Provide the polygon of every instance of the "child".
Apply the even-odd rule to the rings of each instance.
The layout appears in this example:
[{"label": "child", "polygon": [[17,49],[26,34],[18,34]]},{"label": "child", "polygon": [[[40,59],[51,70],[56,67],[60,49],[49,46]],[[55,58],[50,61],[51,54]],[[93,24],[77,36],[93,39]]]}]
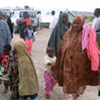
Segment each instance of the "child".
[{"label": "child", "polygon": [[96,8],[94,12],[94,15],[95,17],[93,21],[92,28],[94,28],[94,29],[96,33],[99,32],[100,32],[100,8]]},{"label": "child", "polygon": [[53,88],[56,84],[56,82],[54,78],[52,77],[51,72],[51,67],[55,61],[56,59],[56,57],[54,55],[54,49],[52,47],[48,47],[46,52],[47,54],[45,58],[45,65],[46,63],[45,68],[44,74],[45,82],[45,96],[48,100],[50,97],[50,93]]},{"label": "child", "polygon": [[30,55],[31,53],[33,42],[33,32],[34,34],[33,28],[31,23],[27,23],[28,26],[25,30],[25,38],[27,50],[29,53]]},{"label": "child", "polygon": [[19,82],[18,77],[18,60],[17,53],[13,50],[12,52],[11,50],[9,57],[10,57],[9,60],[9,68],[10,74],[9,72],[10,82],[11,95],[10,98],[12,100],[17,100],[19,98],[18,85],[18,80]]},{"label": "child", "polygon": [[[2,66],[4,69],[3,76],[6,78],[8,78],[9,70],[9,53],[11,49],[11,48],[10,44],[6,44],[3,49],[2,62]],[[10,83],[9,80],[4,80],[5,91],[4,89],[3,93],[7,93],[8,91],[8,87]]]},{"label": "child", "polygon": [[25,43],[23,39],[21,39],[17,41],[14,45],[14,51],[17,53],[15,53],[16,55],[15,60],[12,61],[12,73],[11,71],[12,77],[12,88],[13,86],[11,93],[12,91],[11,95],[11,99],[13,100],[18,99],[18,95],[26,100],[31,100],[36,97],[39,89],[38,84],[37,76],[35,70],[34,65],[31,59],[31,58],[28,53],[26,49],[26,47]]}]

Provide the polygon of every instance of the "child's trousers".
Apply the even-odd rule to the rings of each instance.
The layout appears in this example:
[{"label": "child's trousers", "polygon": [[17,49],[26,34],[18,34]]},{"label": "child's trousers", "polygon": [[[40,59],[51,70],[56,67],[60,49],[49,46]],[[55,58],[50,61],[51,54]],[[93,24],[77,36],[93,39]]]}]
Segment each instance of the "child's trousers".
[{"label": "child's trousers", "polygon": [[33,43],[33,39],[27,39],[25,40],[26,42],[26,46],[27,50],[29,53],[30,55],[31,53]]},{"label": "child's trousers", "polygon": [[50,93],[53,88],[56,84],[56,81],[51,74],[45,71],[44,73],[45,83],[45,94],[51,95],[50,94]]}]

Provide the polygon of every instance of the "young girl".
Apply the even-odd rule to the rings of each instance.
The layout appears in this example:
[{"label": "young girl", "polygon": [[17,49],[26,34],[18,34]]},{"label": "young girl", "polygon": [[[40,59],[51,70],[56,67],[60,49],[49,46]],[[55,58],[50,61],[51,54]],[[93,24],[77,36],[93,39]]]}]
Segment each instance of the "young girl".
[{"label": "young girl", "polygon": [[53,88],[56,84],[56,82],[54,78],[52,77],[51,72],[52,64],[55,62],[56,58],[54,55],[54,51],[53,47],[48,47],[46,52],[47,54],[45,58],[45,69],[44,73],[45,83],[45,96],[48,100],[50,97],[50,93]]},{"label": "young girl", "polygon": [[33,35],[34,33],[33,28],[31,23],[27,23],[27,27],[28,26],[25,30],[25,39],[27,50],[29,53],[30,55],[31,53],[33,42]]},{"label": "young girl", "polygon": [[[34,99],[34,94],[36,98],[39,89],[37,77],[33,62],[32,61],[32,60],[28,53],[26,49],[26,47],[25,43],[23,39],[21,39],[17,41],[14,45],[14,51],[16,52],[17,56],[15,63],[13,60],[13,67],[14,65],[13,69],[15,67],[16,70],[13,70],[13,74],[12,77],[14,77],[16,73],[16,77],[14,82],[13,80],[13,87],[15,88],[12,94],[16,93],[16,97],[15,95],[16,98],[18,93],[20,94],[18,95],[26,100],[32,100],[32,96]],[[16,100],[12,98],[13,97],[12,95],[11,97],[12,100]]]}]

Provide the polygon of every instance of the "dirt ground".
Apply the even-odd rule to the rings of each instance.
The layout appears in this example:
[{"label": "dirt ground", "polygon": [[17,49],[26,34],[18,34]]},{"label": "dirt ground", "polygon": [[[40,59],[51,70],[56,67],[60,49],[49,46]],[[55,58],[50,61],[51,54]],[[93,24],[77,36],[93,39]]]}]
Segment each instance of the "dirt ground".
[{"label": "dirt ground", "polygon": [[[42,30],[41,28],[41,30],[37,32],[36,39],[36,40],[33,45],[32,51],[32,55],[31,56],[35,65],[36,70],[38,77],[40,90],[39,91],[39,95],[37,99],[35,100],[46,100],[48,99],[45,99],[44,90],[45,86],[43,73],[44,71],[44,62],[45,52],[48,40],[50,36],[50,30],[48,29],[43,28]],[[84,94],[77,99],[80,100],[100,100],[100,98],[97,93],[98,91],[97,87],[89,87],[88,85],[87,89],[86,89]],[[51,92],[51,98],[49,100],[63,100],[63,93],[62,88],[57,85],[53,88],[55,89]],[[1,85],[0,88],[0,100],[8,100],[10,96],[10,92],[9,92],[6,94],[2,94],[3,89],[4,89],[3,85]],[[18,35],[19,34],[14,34],[14,39],[12,41],[12,46],[13,44],[13,43],[16,39],[17,41]]]}]

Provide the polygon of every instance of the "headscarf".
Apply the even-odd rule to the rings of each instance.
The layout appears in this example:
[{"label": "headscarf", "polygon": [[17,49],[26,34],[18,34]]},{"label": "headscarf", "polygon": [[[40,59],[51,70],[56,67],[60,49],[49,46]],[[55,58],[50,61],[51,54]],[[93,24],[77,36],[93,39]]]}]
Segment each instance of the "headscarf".
[{"label": "headscarf", "polygon": [[[78,22],[79,20],[81,24],[79,25],[81,25],[81,29],[80,32],[82,30],[84,22],[84,17],[80,15],[78,15],[74,17],[73,22],[77,20]],[[73,28],[73,23],[72,26]],[[73,30],[73,29],[72,28],[72,30]]]},{"label": "headscarf", "polygon": [[58,22],[53,31],[49,40],[48,45],[48,46],[52,46],[54,48],[55,52],[56,53],[54,53],[56,57],[57,53],[57,52],[61,41],[65,33],[69,28],[70,26],[70,22],[63,23],[62,18],[65,14],[67,15],[67,13],[61,13],[63,14],[60,14]]},{"label": "headscarf", "polygon": [[25,43],[23,39],[18,40],[14,45],[14,48],[18,55],[18,65],[19,79],[19,93],[21,96],[28,95],[32,95],[38,93],[39,88],[38,83],[37,77],[33,62],[32,61],[26,49],[26,47]]}]

